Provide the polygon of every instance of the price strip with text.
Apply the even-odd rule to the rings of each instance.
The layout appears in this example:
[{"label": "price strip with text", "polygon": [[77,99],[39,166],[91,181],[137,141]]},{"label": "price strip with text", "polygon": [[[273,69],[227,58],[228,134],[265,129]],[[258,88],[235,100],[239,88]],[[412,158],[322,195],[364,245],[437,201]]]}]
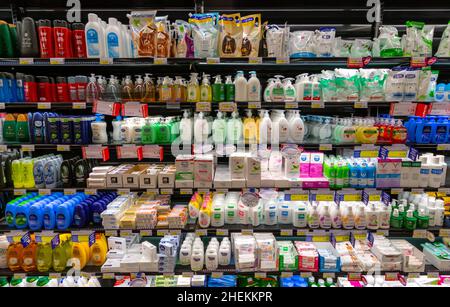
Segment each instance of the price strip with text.
[{"label": "price strip with text", "polygon": [[83,146],[82,149],[83,158],[86,159],[101,159],[104,161],[108,161],[110,157],[109,149],[107,146],[95,145],[90,145],[86,146]]},{"label": "price strip with text", "polygon": [[116,147],[117,154],[117,158],[120,159],[138,159],[140,162],[143,158],[143,148],[144,147],[135,145],[129,144],[125,145],[119,146]]},{"label": "price strip with text", "polygon": [[106,101],[98,100],[94,102],[93,107],[93,112],[95,113],[112,116],[117,116],[120,114],[121,108],[121,104],[116,102],[112,102]]},{"label": "price strip with text", "polygon": [[148,105],[146,104],[142,104],[139,102],[129,101],[131,102],[126,102],[122,104],[122,116],[137,117],[148,117]]}]

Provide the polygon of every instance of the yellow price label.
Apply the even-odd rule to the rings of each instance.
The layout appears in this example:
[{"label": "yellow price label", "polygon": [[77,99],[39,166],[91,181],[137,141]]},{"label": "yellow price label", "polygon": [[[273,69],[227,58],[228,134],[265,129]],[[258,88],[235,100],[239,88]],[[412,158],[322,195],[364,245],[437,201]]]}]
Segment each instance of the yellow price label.
[{"label": "yellow price label", "polygon": [[316,201],[333,201],[334,196],[330,194],[317,194],[316,197]]},{"label": "yellow price label", "polygon": [[280,235],[283,236],[293,236],[293,230],[291,229],[281,229],[280,231]]},{"label": "yellow price label", "polygon": [[364,150],[360,152],[360,157],[365,158],[374,158],[378,157],[379,153],[377,150]]},{"label": "yellow price label", "polygon": [[361,195],[355,194],[347,194],[345,195],[344,196],[344,201],[360,201],[361,199]]},{"label": "yellow price label", "polygon": [[292,202],[293,201],[308,201],[309,199],[309,195],[305,194],[291,194],[290,198]]},{"label": "yellow price label", "polygon": [[402,150],[400,151],[389,151],[388,156],[388,157],[393,158],[406,158],[407,156],[407,151]]},{"label": "yellow price label", "polygon": [[313,236],[312,238],[313,242],[329,242],[329,237],[325,235],[321,235],[319,236]]}]

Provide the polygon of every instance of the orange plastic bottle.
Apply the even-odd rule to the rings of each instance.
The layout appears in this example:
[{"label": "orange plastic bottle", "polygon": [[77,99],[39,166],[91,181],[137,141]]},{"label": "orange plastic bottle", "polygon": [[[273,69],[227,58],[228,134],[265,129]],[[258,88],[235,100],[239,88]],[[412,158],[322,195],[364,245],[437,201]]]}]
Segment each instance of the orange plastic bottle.
[{"label": "orange plastic bottle", "polygon": [[31,241],[31,243],[27,246],[23,248],[22,265],[22,269],[26,272],[32,272],[37,270],[37,262],[36,264],[37,256],[37,244],[35,241]]},{"label": "orange plastic bottle", "polygon": [[10,244],[7,250],[7,256],[6,254],[7,259],[8,267],[11,271],[18,271],[22,269],[22,265],[23,245],[20,243],[13,243],[11,244]]}]

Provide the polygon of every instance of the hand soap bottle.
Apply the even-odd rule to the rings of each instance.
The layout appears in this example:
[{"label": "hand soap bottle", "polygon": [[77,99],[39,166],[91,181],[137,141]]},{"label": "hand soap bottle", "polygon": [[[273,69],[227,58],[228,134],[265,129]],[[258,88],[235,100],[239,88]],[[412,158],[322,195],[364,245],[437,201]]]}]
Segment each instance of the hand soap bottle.
[{"label": "hand soap bottle", "polygon": [[225,88],[225,101],[230,102],[236,101],[235,100],[235,86],[230,75],[228,75],[227,77],[226,75]]},{"label": "hand soap bottle", "polygon": [[268,83],[265,89],[264,90],[263,98],[265,102],[271,102],[272,100],[271,101],[272,92],[275,81],[275,79],[274,78],[270,78],[269,80],[268,78]]},{"label": "hand soap bottle", "polygon": [[190,102],[199,102],[200,100],[200,89],[197,77],[199,75],[196,73],[191,73],[191,77],[187,88],[187,101]]},{"label": "hand soap bottle", "polygon": [[217,114],[217,118],[214,121],[212,127],[212,137],[214,144],[224,144],[227,136],[227,125],[225,119],[223,119],[223,113],[219,111]]},{"label": "hand soap bottle", "polygon": [[308,75],[306,72],[305,74],[301,74],[296,77],[295,90],[296,88],[296,101],[298,102],[302,102],[306,100],[305,97],[305,84],[308,83]]},{"label": "hand soap bottle", "polygon": [[108,139],[106,129],[106,122],[102,121],[101,115],[97,113],[96,118],[96,120],[92,122],[91,121],[92,139],[92,143],[97,144],[106,144],[108,143]]},{"label": "hand soap bottle", "polygon": [[292,84],[293,78],[288,78],[284,79],[284,91],[285,99],[284,97],[285,102],[295,102],[297,98],[296,90],[294,86]]},{"label": "hand soap bottle", "polygon": [[246,144],[255,144],[257,141],[257,132],[256,123],[253,117],[252,118],[252,114],[251,110],[247,110],[247,116],[244,120],[243,125],[243,130],[244,140]]},{"label": "hand soap bottle", "polygon": [[193,128],[192,124],[192,120],[189,116],[189,114],[187,110],[185,110],[183,114],[183,117],[180,122],[180,136],[182,143],[186,144],[190,144],[192,141]]},{"label": "hand soap bottle", "polygon": [[261,85],[259,80],[256,76],[256,72],[251,70],[250,74],[251,76],[247,84],[247,98],[249,102],[260,102],[261,100]]},{"label": "hand soap bottle", "polygon": [[[213,85],[212,86],[212,101],[215,102],[220,102],[225,101],[225,86],[222,82],[221,77],[222,76],[218,75],[216,76],[215,77],[215,81]],[[227,101],[231,101],[233,100],[229,100]]]},{"label": "hand soap bottle", "polygon": [[280,75],[276,75],[275,78],[276,78],[273,85],[271,93],[271,101],[274,102],[283,102],[285,97],[284,88],[284,87],[280,79],[284,77]]},{"label": "hand soap bottle", "polygon": [[203,74],[202,85],[201,83],[200,90],[200,101],[205,102],[211,102],[212,100],[212,90],[209,79],[209,75],[205,74]]},{"label": "hand soap bottle", "polygon": [[271,140],[272,132],[272,122],[269,116],[268,110],[267,112],[266,110],[263,117],[260,121],[259,130],[259,143],[262,144],[269,144]]},{"label": "hand soap bottle", "polygon": [[227,125],[227,135],[226,133],[227,139],[227,143],[230,144],[237,144],[241,143],[242,139],[242,132],[243,128],[242,126],[242,122],[240,118],[238,118],[238,113],[233,111],[231,119],[228,120]]},{"label": "hand soap bottle", "polygon": [[155,85],[152,78],[150,78],[150,74],[146,73],[144,79],[143,89],[144,93],[142,100],[142,102],[155,102],[156,100],[156,95],[155,91],[156,91]]},{"label": "hand soap bottle", "polygon": [[246,102],[248,101],[247,90],[247,81],[242,71],[238,71],[234,81],[235,89],[235,101],[238,102]]}]

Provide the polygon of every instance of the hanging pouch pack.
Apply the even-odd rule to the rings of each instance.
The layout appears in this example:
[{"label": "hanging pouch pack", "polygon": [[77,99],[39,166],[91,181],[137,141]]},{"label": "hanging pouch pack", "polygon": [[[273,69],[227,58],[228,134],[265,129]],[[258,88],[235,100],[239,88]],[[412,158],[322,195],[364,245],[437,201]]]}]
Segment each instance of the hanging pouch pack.
[{"label": "hanging pouch pack", "polygon": [[[379,49],[379,53],[381,57],[398,57],[403,55],[403,52],[401,40],[398,34],[398,30],[393,26],[384,26],[380,28],[380,34],[376,44],[378,48],[373,48],[377,50]],[[373,52],[374,56],[376,56],[378,52]]]},{"label": "hanging pouch pack", "polygon": [[156,26],[157,30],[156,43],[156,57],[161,58],[166,58],[170,57],[170,45],[171,41],[170,36],[170,29],[168,21],[168,16],[163,16],[161,17],[156,17]]},{"label": "hanging pouch pack", "polygon": [[219,35],[219,53],[220,57],[238,57],[241,53],[241,46],[243,34],[242,32],[242,28],[240,24],[240,13],[234,14],[225,14],[220,16],[219,25],[220,32]]},{"label": "hanging pouch pack", "polygon": [[219,13],[208,13],[206,14],[192,14],[189,19],[189,22],[192,26],[192,35],[194,42],[194,56],[197,58],[218,57],[217,45],[218,46],[218,25]]},{"label": "hanging pouch pack", "polygon": [[315,32],[314,41],[315,41],[314,45],[314,49],[317,57],[332,57],[333,55],[333,50],[336,30],[337,29],[333,28],[324,27],[317,30]]},{"label": "hanging pouch pack", "polygon": [[428,57],[432,56],[432,45],[434,33],[434,26],[429,25],[425,25],[425,23],[421,22],[408,21],[406,23],[406,27],[407,25],[404,49],[404,56],[421,57]]},{"label": "hanging pouch pack", "polygon": [[285,26],[281,27],[276,25],[267,25],[266,36],[266,40],[268,53],[268,57],[284,57],[288,56],[289,46],[289,28],[286,23]]},{"label": "hanging pouch pack", "polygon": [[372,56],[372,48],[373,44],[371,40],[357,39],[356,38],[353,44],[352,43],[351,52],[351,57],[358,58]]},{"label": "hanging pouch pack", "polygon": [[335,75],[336,89],[338,101],[359,101],[360,84],[360,80],[359,71],[355,69],[335,69]]},{"label": "hanging pouch pack", "polygon": [[386,81],[385,91],[385,95],[386,101],[394,102],[399,101],[403,101],[404,97],[405,80],[405,76],[406,70],[404,67],[394,67],[388,73],[388,77]]},{"label": "hanging pouch pack", "polygon": [[384,101],[385,97],[384,92],[384,87],[387,77],[388,73],[388,69],[360,69],[360,82],[361,86],[360,95],[360,101],[374,101],[379,102]]},{"label": "hanging pouch pack", "polygon": [[255,15],[250,15],[242,17],[240,22],[242,29],[243,33],[241,47],[241,51],[240,55],[243,57],[257,57],[259,53],[259,49],[261,37],[261,14],[253,14]]},{"label": "hanging pouch pack", "polygon": [[193,41],[191,35],[191,26],[188,22],[181,20],[176,20],[174,24],[174,28],[176,35],[176,57],[183,58],[189,58],[194,57],[194,48]]},{"label": "hanging pouch pack", "polygon": [[132,31],[132,35],[135,48],[137,52],[138,57],[155,57],[157,54],[157,28],[155,24],[155,19],[156,11],[132,11],[128,17],[130,21],[130,27]]},{"label": "hanging pouch pack", "polygon": [[438,49],[437,53],[436,51],[436,56],[439,57],[450,57],[450,20],[446,28],[443,33]]},{"label": "hanging pouch pack", "polygon": [[337,57],[346,57],[346,58],[350,57],[351,51],[354,41],[350,40],[344,40],[340,37],[338,37],[335,39],[334,48],[334,56]]},{"label": "hanging pouch pack", "polygon": [[322,98],[324,102],[334,102],[338,101],[338,99],[336,89],[336,85],[334,73],[335,72],[328,70],[324,71],[322,71],[321,77],[319,83],[322,94]]},{"label": "hanging pouch pack", "polygon": [[289,34],[289,49],[290,57],[295,58],[312,57],[316,57],[314,50],[314,31],[296,31]]}]

